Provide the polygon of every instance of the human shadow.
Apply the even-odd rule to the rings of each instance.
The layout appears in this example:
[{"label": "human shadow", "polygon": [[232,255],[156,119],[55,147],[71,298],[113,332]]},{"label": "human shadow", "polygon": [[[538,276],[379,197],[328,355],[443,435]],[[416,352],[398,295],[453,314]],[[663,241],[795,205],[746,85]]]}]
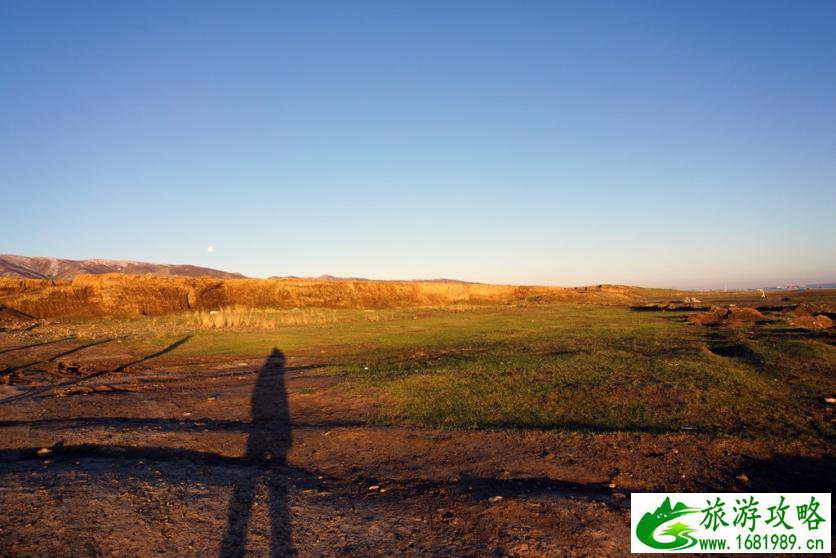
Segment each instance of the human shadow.
[{"label": "human shadow", "polygon": [[288,473],[286,465],[287,454],[291,443],[291,428],[285,380],[285,356],[275,347],[260,370],[254,386],[251,398],[251,426],[245,455],[246,459],[258,461],[264,465],[254,474],[245,476],[234,485],[229,505],[226,527],[218,556],[225,558],[244,556],[246,549],[246,537],[260,478],[262,477],[267,488],[271,526],[270,556],[274,558],[296,555],[291,540],[291,528],[288,504]]},{"label": "human shadow", "polygon": [[755,492],[836,492],[836,478],[833,474],[836,469],[836,458],[830,455],[818,456],[809,456],[785,454],[779,454],[764,458],[757,458],[749,456],[745,456],[739,468],[746,471],[749,481],[740,489]]},{"label": "human shadow", "polygon": [[[246,538],[258,489],[262,481],[267,487],[271,526],[270,557],[296,556],[291,540],[291,528],[288,504],[288,487],[293,479],[309,482],[312,477],[304,470],[291,470],[287,465],[287,455],[291,442],[291,428],[285,379],[286,371],[313,367],[285,367],[285,354],[274,348],[258,372],[251,396],[251,418],[249,422],[207,419],[195,420],[115,417],[111,418],[92,417],[86,418],[25,421],[0,421],[0,426],[30,425],[34,427],[77,423],[122,429],[128,426],[156,426],[173,432],[194,430],[209,431],[224,430],[244,432],[249,436],[244,457],[227,457],[214,452],[171,447],[125,446],[106,444],[65,445],[62,441],[47,449],[52,458],[108,458],[165,461],[170,460],[233,466],[241,473],[234,485],[228,507],[227,520],[219,555],[224,558],[242,556],[246,553]],[[62,383],[47,386],[1,400],[0,405],[44,395],[53,390],[89,379],[124,370],[131,366],[166,354],[188,341],[191,336],[186,336],[159,351],[111,369],[101,371]],[[29,448],[0,449],[0,464],[43,458],[44,448]],[[353,423],[337,421],[330,423],[303,425],[313,427],[328,425],[344,426]]]}]

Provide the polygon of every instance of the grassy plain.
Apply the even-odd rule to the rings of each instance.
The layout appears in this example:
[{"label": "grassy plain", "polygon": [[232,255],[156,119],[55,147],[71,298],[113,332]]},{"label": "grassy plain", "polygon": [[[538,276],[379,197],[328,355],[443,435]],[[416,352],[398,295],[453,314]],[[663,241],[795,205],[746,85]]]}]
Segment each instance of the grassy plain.
[{"label": "grassy plain", "polygon": [[294,358],[322,366],[323,373],[345,376],[336,390],[351,390],[373,401],[362,420],[385,424],[460,428],[665,432],[785,439],[832,439],[834,430],[827,398],[836,394],[836,348],[833,333],[790,328],[784,319],[768,314],[765,323],[710,328],[688,324],[685,312],[641,312],[629,307],[562,303],[430,309],[349,310],[309,308],[230,314],[227,324],[207,321],[205,313],[192,312],[149,318],[102,318],[67,321],[49,326],[50,336],[77,335],[83,338],[122,337],[120,349],[141,356],[188,334],[190,340],[156,362],[210,361],[265,357],[274,346]]},{"label": "grassy plain", "polygon": [[[160,308],[157,290],[122,308],[119,291],[90,291],[86,304],[78,306],[65,287],[46,286],[32,298],[50,312],[35,318],[13,305],[23,295],[13,292],[0,314],[0,506],[5,519],[0,545],[22,555],[60,555],[84,540],[94,554],[219,556],[231,525],[252,525],[247,545],[255,555],[267,555],[271,541],[292,542],[302,556],[504,556],[623,555],[629,543],[629,492],[833,492],[836,332],[831,326],[836,290],[771,294],[765,300],[752,293],[695,293],[702,302],[683,302],[693,294],[619,288],[614,291],[573,289],[570,301],[514,291],[503,303],[456,299],[432,306],[397,306],[403,299],[374,298],[375,307],[199,305],[171,313],[130,317],[132,307]],[[715,304],[739,305],[706,312],[698,325],[688,318]],[[103,314],[102,293],[123,315]],[[290,534],[264,536],[276,525],[290,525]],[[67,308],[87,308],[91,315],[56,314]],[[255,421],[266,412],[275,422]]]}]

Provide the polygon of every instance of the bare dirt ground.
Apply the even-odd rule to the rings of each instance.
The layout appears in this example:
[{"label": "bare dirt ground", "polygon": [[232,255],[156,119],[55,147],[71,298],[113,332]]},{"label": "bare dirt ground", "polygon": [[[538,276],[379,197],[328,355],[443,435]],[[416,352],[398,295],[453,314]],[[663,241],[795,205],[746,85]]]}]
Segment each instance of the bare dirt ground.
[{"label": "bare dirt ground", "polygon": [[[438,430],[380,426],[357,421],[368,402],[339,390],[340,377],[320,374],[317,363],[278,354],[256,360],[226,362],[218,358],[155,366],[152,359],[139,362],[116,349],[72,367],[57,367],[36,385],[0,386],[0,555],[7,556],[389,556],[617,556],[629,554],[629,494],[635,491],[802,490],[807,486],[832,491],[834,466],[826,448],[803,448],[791,455],[779,454],[764,441],[705,437],[685,432],[505,432]],[[47,345],[4,349],[24,352],[37,363],[85,344],[73,339]]]}]

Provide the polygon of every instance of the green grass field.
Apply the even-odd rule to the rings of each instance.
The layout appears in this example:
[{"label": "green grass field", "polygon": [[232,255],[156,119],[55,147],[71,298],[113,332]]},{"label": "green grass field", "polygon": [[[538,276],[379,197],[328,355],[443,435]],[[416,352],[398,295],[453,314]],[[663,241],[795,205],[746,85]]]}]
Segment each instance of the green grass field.
[{"label": "green grass field", "polygon": [[831,334],[790,328],[782,321],[728,328],[708,328],[687,324],[683,312],[637,312],[625,307],[563,304],[440,310],[309,310],[276,312],[272,326],[207,329],[196,327],[193,317],[184,315],[145,319],[65,323],[66,331],[92,335],[129,335],[122,346],[138,354],[151,352],[188,333],[190,340],[159,362],[265,356],[276,346],[292,357],[325,366],[322,373],[347,375],[348,380],[333,389],[349,389],[375,400],[365,420],[382,423],[465,428],[555,429],[599,431],[690,432],[789,439],[833,437],[834,430],[826,399],[835,393],[836,351]]}]

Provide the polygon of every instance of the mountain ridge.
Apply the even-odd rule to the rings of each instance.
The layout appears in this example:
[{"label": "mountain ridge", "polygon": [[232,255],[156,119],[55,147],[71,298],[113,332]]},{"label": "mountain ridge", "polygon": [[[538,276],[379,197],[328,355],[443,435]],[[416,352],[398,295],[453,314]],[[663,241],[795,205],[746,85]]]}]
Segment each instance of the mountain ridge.
[{"label": "mountain ridge", "polygon": [[0,254],[0,277],[15,277],[25,279],[41,279],[56,280],[73,279],[76,275],[86,274],[99,275],[111,273],[163,276],[207,277],[218,278],[244,278],[245,276],[241,274],[187,264],[161,264],[129,260],[91,259],[75,260],[50,257],[36,257],[7,254]]}]

